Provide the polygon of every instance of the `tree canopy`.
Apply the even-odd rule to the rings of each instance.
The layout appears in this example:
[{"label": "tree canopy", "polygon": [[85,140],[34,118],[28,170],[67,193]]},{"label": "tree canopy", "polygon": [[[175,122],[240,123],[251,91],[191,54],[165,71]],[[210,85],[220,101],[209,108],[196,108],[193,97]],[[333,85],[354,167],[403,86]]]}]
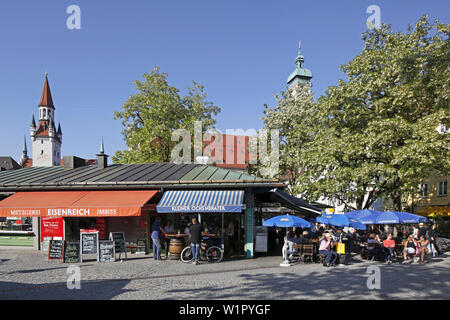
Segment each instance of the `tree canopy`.
[{"label": "tree canopy", "polygon": [[407,32],[394,32],[387,24],[378,29],[369,30],[362,35],[365,46],[361,53],[341,68],[347,80],[341,80],[334,86],[329,87],[325,94],[315,102],[305,96],[304,89],[295,89],[295,95],[289,89],[277,99],[278,105],[272,109],[268,108],[263,119],[267,128],[279,128],[284,141],[281,162],[289,166],[281,166],[280,176],[297,171],[294,181],[290,180],[293,192],[302,194],[310,200],[316,200],[320,197],[338,198],[352,208],[358,209],[367,208],[380,196],[392,199],[395,208],[401,211],[401,195],[416,190],[422,179],[435,173],[447,174],[450,166],[449,135],[439,133],[437,128],[440,124],[449,125],[450,121],[449,113],[450,71],[449,25],[443,24],[437,20],[430,24],[427,16],[423,16],[414,26],[409,26]]},{"label": "tree canopy", "polygon": [[220,112],[220,108],[208,101],[203,86],[194,81],[185,96],[180,95],[180,90],[168,84],[167,79],[167,73],[161,73],[158,67],[143,75],[144,81],[134,81],[138,93],[131,95],[123,105],[122,110],[114,113],[114,119],[121,119],[123,127],[122,133],[129,150],[117,151],[112,160],[117,163],[171,162],[171,151],[178,141],[172,141],[172,133],[178,129],[186,129],[194,136],[194,121],[201,121],[203,132],[213,127],[216,122],[214,117]]}]

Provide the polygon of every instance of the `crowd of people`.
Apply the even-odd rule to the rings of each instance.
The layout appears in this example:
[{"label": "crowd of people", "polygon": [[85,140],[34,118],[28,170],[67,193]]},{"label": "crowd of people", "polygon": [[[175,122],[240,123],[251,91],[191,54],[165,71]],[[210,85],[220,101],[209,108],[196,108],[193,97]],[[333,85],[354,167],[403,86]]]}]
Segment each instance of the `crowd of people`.
[{"label": "crowd of people", "polygon": [[[424,224],[420,223],[418,227],[414,227],[402,225],[394,237],[393,227],[382,228],[380,225],[372,225],[365,231],[360,231],[346,227],[342,229],[334,227],[327,227],[323,225],[316,224],[310,229],[288,229],[283,239],[282,255],[284,260],[288,260],[289,255],[296,251],[294,244],[305,244],[317,242],[317,253],[324,256],[323,266],[327,267],[336,266],[339,256],[333,245],[338,242],[345,244],[345,250],[347,254],[357,251],[368,258],[375,259],[391,264],[394,258],[403,258],[403,263],[409,263],[416,261],[421,264],[425,263],[425,258],[428,253],[434,256],[441,254],[436,242],[437,232],[437,227],[435,223],[429,228],[425,228]],[[278,232],[282,234],[281,228]]]},{"label": "crowd of people", "polygon": [[173,235],[175,234],[184,238],[186,245],[191,245],[194,258],[193,264],[198,264],[198,258],[201,242],[203,240],[210,239],[214,239],[214,245],[221,247],[222,245],[222,237],[224,237],[226,249],[228,253],[232,253],[236,250],[234,242],[235,232],[235,226],[231,219],[224,231],[224,235],[221,234],[221,229],[212,225],[209,225],[207,221],[199,222],[196,218],[192,218],[190,222],[188,222],[183,231],[179,230],[175,230],[171,221],[168,218],[164,227],[161,225],[161,217],[156,217],[151,227],[151,235],[153,254],[154,260],[161,260],[162,249],[164,248],[165,256],[167,260],[169,253],[169,247],[171,238],[167,235]]}]

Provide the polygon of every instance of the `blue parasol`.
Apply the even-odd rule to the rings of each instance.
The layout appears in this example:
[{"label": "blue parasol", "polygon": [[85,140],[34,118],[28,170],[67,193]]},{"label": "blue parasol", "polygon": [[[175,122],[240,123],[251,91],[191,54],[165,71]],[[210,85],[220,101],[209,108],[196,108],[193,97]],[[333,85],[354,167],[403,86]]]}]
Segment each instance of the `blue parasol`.
[{"label": "blue parasol", "polygon": [[405,212],[389,211],[382,212],[373,210],[369,210],[359,210],[351,211],[344,214],[351,218],[357,219],[364,224],[396,224],[411,223],[428,222],[428,218]]},{"label": "blue parasol", "polygon": [[287,214],[288,215],[282,215],[274,217],[271,218],[263,222],[263,226],[270,227],[280,227],[287,228],[292,227],[305,228],[309,228],[311,227],[311,223],[301,218]]},{"label": "blue parasol", "polygon": [[362,223],[356,219],[347,216],[342,214],[324,214],[315,220],[319,223],[340,227],[351,227],[355,229],[364,230],[366,230],[366,226]]}]

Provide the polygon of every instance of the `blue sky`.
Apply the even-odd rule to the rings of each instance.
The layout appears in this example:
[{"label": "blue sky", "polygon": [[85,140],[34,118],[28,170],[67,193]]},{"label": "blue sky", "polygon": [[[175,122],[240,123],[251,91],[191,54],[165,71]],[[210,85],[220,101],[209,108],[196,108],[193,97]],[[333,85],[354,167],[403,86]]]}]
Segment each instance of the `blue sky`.
[{"label": "blue sky", "polygon": [[[141,0],[119,1],[88,0],[28,1],[3,1],[0,5],[0,59],[2,74],[0,78],[0,155],[9,155],[19,161],[25,134],[31,157],[31,143],[29,129],[32,113],[36,118],[46,70],[49,74],[49,80],[56,109],[56,120],[61,122],[63,133],[62,154],[93,158],[100,148],[100,138],[104,137],[106,152],[111,155],[117,150],[126,148],[121,132],[122,128],[119,120],[113,120],[113,112],[118,111],[130,95],[136,93],[133,82],[156,66],[168,74],[169,83],[182,90],[190,86],[193,80],[203,84],[209,99],[222,108],[216,127],[223,131],[227,129],[259,129],[262,125],[261,118],[264,104],[275,105],[274,95],[285,89],[287,77],[292,73],[300,39],[306,67],[313,72],[313,90],[317,98],[344,76],[338,67],[346,63],[359,53],[362,48],[361,34],[366,30],[367,11],[368,5],[378,5],[381,10],[381,21],[392,25],[395,31],[405,31],[408,24],[416,22],[424,13],[449,24],[450,2],[445,0],[425,1],[369,1],[359,0],[323,1],[262,1],[247,0],[209,1],[198,0],[184,1]],[[74,4],[81,8],[81,30],[70,30],[66,27],[67,7]]]}]

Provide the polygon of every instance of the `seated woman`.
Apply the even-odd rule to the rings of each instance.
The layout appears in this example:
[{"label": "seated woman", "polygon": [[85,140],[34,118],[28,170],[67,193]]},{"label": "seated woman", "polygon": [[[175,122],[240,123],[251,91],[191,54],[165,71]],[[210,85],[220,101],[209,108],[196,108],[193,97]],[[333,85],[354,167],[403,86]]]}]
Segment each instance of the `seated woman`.
[{"label": "seated woman", "polygon": [[396,246],[395,241],[393,238],[392,233],[389,233],[386,240],[383,241],[383,245],[387,252],[388,252],[387,259],[387,264],[391,264],[392,262],[392,258],[394,254],[395,244]]},{"label": "seated woman", "polygon": [[331,234],[326,232],[323,238],[319,240],[319,253],[325,255],[325,260],[323,264],[323,266],[327,267],[331,266],[335,266],[335,262],[338,257],[337,253],[331,250],[332,241]]},{"label": "seated woman", "polygon": [[427,253],[430,251],[428,247],[429,245],[429,240],[425,238],[425,236],[424,235],[420,235],[420,238],[418,242],[418,253],[416,254],[420,255],[420,264],[423,264],[425,255]]},{"label": "seated woman", "polygon": [[381,250],[380,245],[380,240],[377,234],[371,233],[367,241],[366,248],[368,256],[369,258],[369,255],[373,257],[378,257],[380,253]]},{"label": "seated woman", "polygon": [[414,239],[413,235],[411,235],[407,238],[409,239],[406,241],[403,253],[404,259],[403,263],[408,263],[411,257],[416,256],[417,244],[415,240]]}]

